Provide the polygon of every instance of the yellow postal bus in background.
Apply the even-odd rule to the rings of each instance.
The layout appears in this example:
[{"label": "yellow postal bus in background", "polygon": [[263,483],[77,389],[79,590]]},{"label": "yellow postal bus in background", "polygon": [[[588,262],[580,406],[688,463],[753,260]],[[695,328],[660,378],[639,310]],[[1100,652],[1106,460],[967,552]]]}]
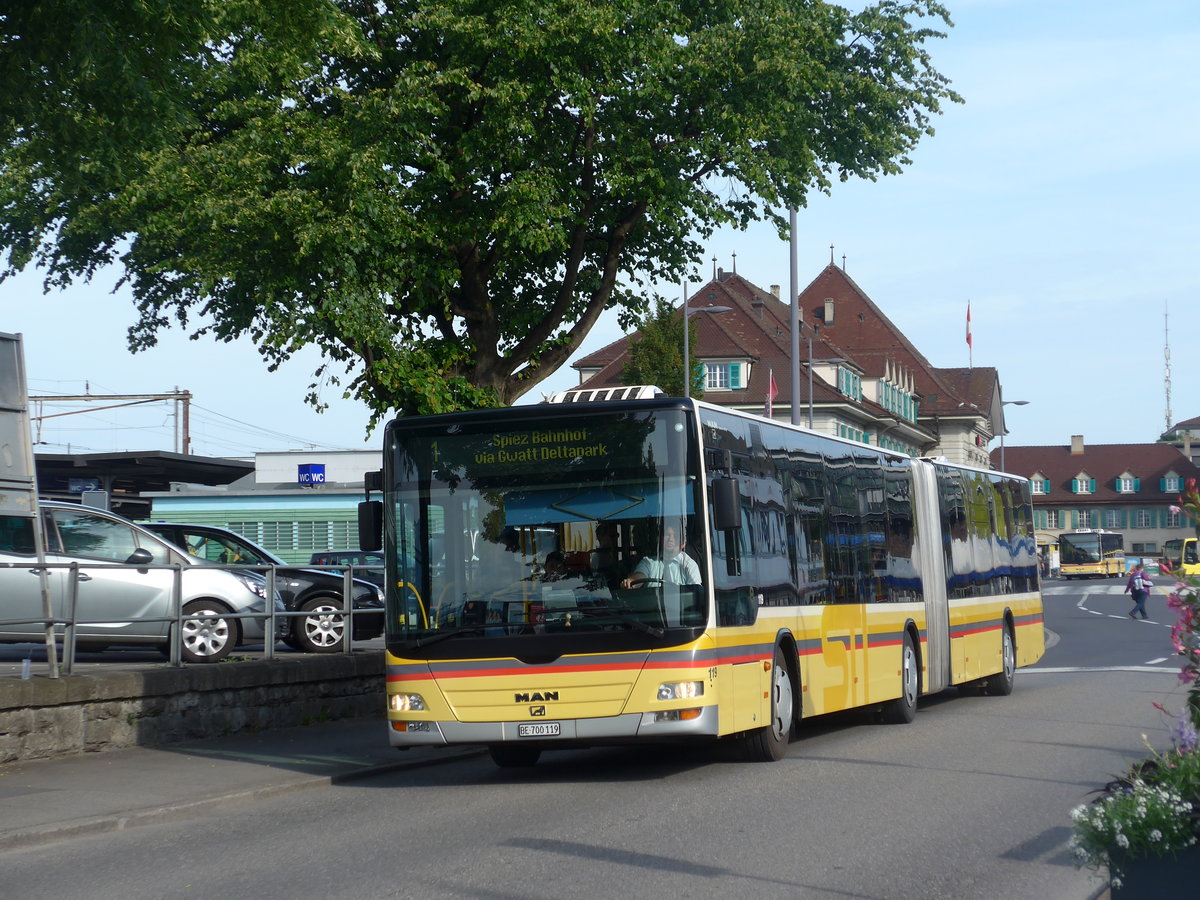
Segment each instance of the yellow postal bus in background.
[{"label": "yellow postal bus in background", "polygon": [[805,718],[857,707],[875,708],[886,721],[911,722],[920,695],[949,687],[1008,695],[1016,668],[1037,661],[1045,649],[1029,485],[1023,478],[900,455],[697,401],[661,398],[542,405],[395,420],[386,427],[383,472],[369,474],[368,489],[383,494],[361,505],[363,549],[383,547],[387,567],[386,690],[391,742],[396,746],[485,743],[499,766],[533,765],[547,749],[641,741],[734,740],[754,759],[779,760],[795,727]]},{"label": "yellow postal bus in background", "polygon": [[1126,564],[1123,534],[1101,530],[1083,529],[1059,535],[1060,576],[1066,578],[1109,577],[1120,577],[1126,573]]}]

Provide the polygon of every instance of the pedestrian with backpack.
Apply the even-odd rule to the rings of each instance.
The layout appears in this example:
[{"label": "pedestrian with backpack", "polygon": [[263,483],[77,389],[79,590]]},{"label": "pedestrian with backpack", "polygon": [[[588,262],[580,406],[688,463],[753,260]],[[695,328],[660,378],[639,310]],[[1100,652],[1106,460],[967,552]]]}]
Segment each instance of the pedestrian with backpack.
[{"label": "pedestrian with backpack", "polygon": [[1138,613],[1143,620],[1148,618],[1145,603],[1154,584],[1145,572],[1143,564],[1139,563],[1133,566],[1124,592],[1131,594],[1135,606],[1128,615],[1132,618],[1138,618]]}]

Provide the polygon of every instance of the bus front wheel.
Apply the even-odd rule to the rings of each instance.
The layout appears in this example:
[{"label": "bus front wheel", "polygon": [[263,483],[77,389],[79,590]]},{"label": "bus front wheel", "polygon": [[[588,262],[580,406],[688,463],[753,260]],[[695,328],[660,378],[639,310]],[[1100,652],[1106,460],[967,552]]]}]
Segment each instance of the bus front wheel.
[{"label": "bus front wheel", "polygon": [[776,645],[771,673],[770,697],[771,701],[770,722],[767,726],[747,733],[743,739],[743,748],[749,760],[768,762],[777,761],[785,757],[795,717],[795,695],[792,681],[782,648]]}]

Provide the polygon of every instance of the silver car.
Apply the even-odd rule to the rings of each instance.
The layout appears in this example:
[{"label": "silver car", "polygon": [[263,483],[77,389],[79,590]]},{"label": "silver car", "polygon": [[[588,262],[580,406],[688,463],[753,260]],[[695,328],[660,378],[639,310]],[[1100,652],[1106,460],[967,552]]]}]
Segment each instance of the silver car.
[{"label": "silver car", "polygon": [[[112,513],[73,504],[42,502],[40,506],[46,539],[45,574],[54,618],[65,618],[73,575],[67,564],[77,563],[76,642],[92,650],[112,645],[156,645],[169,655],[174,609],[172,602],[174,570],[155,566],[181,565],[182,611],[186,618],[182,627],[182,658],[188,662],[215,662],[225,658],[237,644],[264,640],[267,587],[265,577],[253,571],[225,570],[197,560],[153,534]],[[0,642],[30,642],[44,638],[42,584],[43,570],[37,566],[32,518],[0,515]],[[278,612],[284,608],[276,592],[273,605]],[[257,613],[255,617],[229,618],[230,614]],[[277,619],[277,630],[286,626],[286,618]]]}]

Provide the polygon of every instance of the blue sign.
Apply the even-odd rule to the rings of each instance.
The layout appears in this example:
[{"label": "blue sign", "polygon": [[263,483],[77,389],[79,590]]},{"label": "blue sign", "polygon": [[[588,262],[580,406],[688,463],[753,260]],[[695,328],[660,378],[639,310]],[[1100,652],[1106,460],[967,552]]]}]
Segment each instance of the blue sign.
[{"label": "blue sign", "polygon": [[321,484],[325,483],[325,464],[302,464],[298,466],[298,483],[303,484]]}]

